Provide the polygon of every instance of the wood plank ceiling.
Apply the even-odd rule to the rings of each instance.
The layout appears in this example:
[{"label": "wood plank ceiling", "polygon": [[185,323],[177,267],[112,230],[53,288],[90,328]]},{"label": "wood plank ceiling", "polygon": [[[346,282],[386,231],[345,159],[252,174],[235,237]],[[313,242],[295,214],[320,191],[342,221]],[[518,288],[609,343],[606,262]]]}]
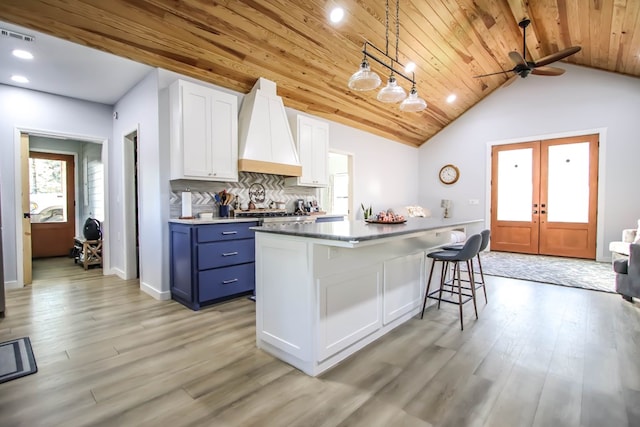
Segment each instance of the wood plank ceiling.
[{"label": "wood plank ceiling", "polygon": [[[244,93],[249,91],[259,76],[276,82],[285,105],[412,146],[420,146],[471,107],[502,85],[508,78],[504,73],[482,79],[473,76],[514,68],[507,54],[514,50],[522,53],[522,32],[517,23],[525,17],[532,19],[527,34],[527,58],[534,60],[574,45],[582,46],[582,51],[564,60],[570,63],[640,77],[640,0],[400,0],[398,60],[403,64],[413,60],[417,65],[416,75],[418,94],[428,102],[428,109],[419,113],[401,113],[396,105],[382,104],[375,99],[376,92],[356,92],[349,90],[346,83],[359,66],[363,39],[385,50],[385,0],[251,0],[247,1],[175,0],[79,1],[57,0],[1,0],[0,19],[154,66],[174,71]],[[390,55],[395,56],[395,0],[390,0]],[[335,5],[345,9],[345,20],[335,26],[328,21],[328,14]],[[372,68],[386,81],[388,71],[373,63]],[[451,94],[458,95],[455,102],[447,104],[446,99]],[[530,76],[526,78],[563,78],[567,77]],[[407,82],[398,78],[399,83],[409,90]]]}]

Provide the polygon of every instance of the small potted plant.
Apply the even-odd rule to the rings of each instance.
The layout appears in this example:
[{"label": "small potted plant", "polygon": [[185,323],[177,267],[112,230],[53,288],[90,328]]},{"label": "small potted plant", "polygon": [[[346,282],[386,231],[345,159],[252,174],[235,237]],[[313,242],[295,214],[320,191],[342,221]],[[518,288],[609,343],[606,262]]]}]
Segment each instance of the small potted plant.
[{"label": "small potted plant", "polygon": [[363,211],[364,218],[365,220],[369,219],[372,215],[372,208],[371,204],[368,208],[365,208],[364,204],[361,203],[361,207]]}]

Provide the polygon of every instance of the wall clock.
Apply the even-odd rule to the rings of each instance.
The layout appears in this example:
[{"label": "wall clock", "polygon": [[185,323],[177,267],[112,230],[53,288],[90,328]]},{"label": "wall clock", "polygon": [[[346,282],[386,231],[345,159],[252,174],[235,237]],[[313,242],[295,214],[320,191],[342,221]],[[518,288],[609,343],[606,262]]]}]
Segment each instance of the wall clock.
[{"label": "wall clock", "polygon": [[447,164],[440,169],[439,176],[440,181],[446,185],[450,185],[454,183],[459,179],[460,173],[459,169],[455,165]]}]

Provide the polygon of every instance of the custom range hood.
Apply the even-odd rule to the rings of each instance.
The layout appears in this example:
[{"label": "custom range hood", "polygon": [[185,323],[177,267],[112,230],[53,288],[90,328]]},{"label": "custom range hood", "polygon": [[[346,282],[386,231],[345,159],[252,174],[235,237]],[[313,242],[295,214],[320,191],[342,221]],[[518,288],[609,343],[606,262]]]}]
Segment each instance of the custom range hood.
[{"label": "custom range hood", "polygon": [[290,176],[301,176],[302,170],[293,138],[282,100],[276,93],[276,83],[260,77],[252,89],[243,99],[238,117],[239,141],[238,171],[252,172]]}]

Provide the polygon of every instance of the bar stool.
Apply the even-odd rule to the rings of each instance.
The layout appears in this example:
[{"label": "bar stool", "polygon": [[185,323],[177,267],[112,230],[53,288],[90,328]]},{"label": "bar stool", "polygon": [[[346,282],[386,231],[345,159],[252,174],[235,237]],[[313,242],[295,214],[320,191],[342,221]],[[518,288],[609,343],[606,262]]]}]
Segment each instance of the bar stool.
[{"label": "bar stool", "polygon": [[[484,276],[481,262],[480,253],[484,251],[487,247],[489,243],[491,233],[489,229],[485,229],[479,234],[482,236],[482,240],[480,248],[478,253],[476,257],[478,262],[480,275],[480,281],[475,281],[475,289],[483,288],[485,299],[485,303],[488,303]],[[461,250],[464,245],[463,242],[459,244],[445,246],[441,249],[446,250]],[[473,269],[473,260],[472,258],[471,263]],[[464,279],[462,280],[466,282],[468,280]]]},{"label": "bar stool", "polygon": [[[438,310],[442,301],[458,305],[460,318],[461,330],[463,330],[463,304],[471,300],[473,302],[476,318],[478,318],[475,294],[475,286],[470,286],[471,294],[463,293],[461,283],[460,261],[466,263],[470,283],[474,283],[474,274],[471,261],[478,254],[483,237],[479,234],[475,234],[468,238],[461,250],[457,251],[453,250],[443,250],[430,253],[426,256],[433,259],[425,294],[421,318],[423,318],[428,297],[438,300]],[[429,292],[435,264],[438,261],[442,262],[442,269],[439,289],[432,292]],[[444,299],[442,295],[445,286],[451,286],[451,294],[458,294],[457,302],[453,299]],[[445,273],[450,262],[453,263],[453,267],[454,273],[451,281],[447,283]],[[457,290],[455,285],[457,275]]]}]

